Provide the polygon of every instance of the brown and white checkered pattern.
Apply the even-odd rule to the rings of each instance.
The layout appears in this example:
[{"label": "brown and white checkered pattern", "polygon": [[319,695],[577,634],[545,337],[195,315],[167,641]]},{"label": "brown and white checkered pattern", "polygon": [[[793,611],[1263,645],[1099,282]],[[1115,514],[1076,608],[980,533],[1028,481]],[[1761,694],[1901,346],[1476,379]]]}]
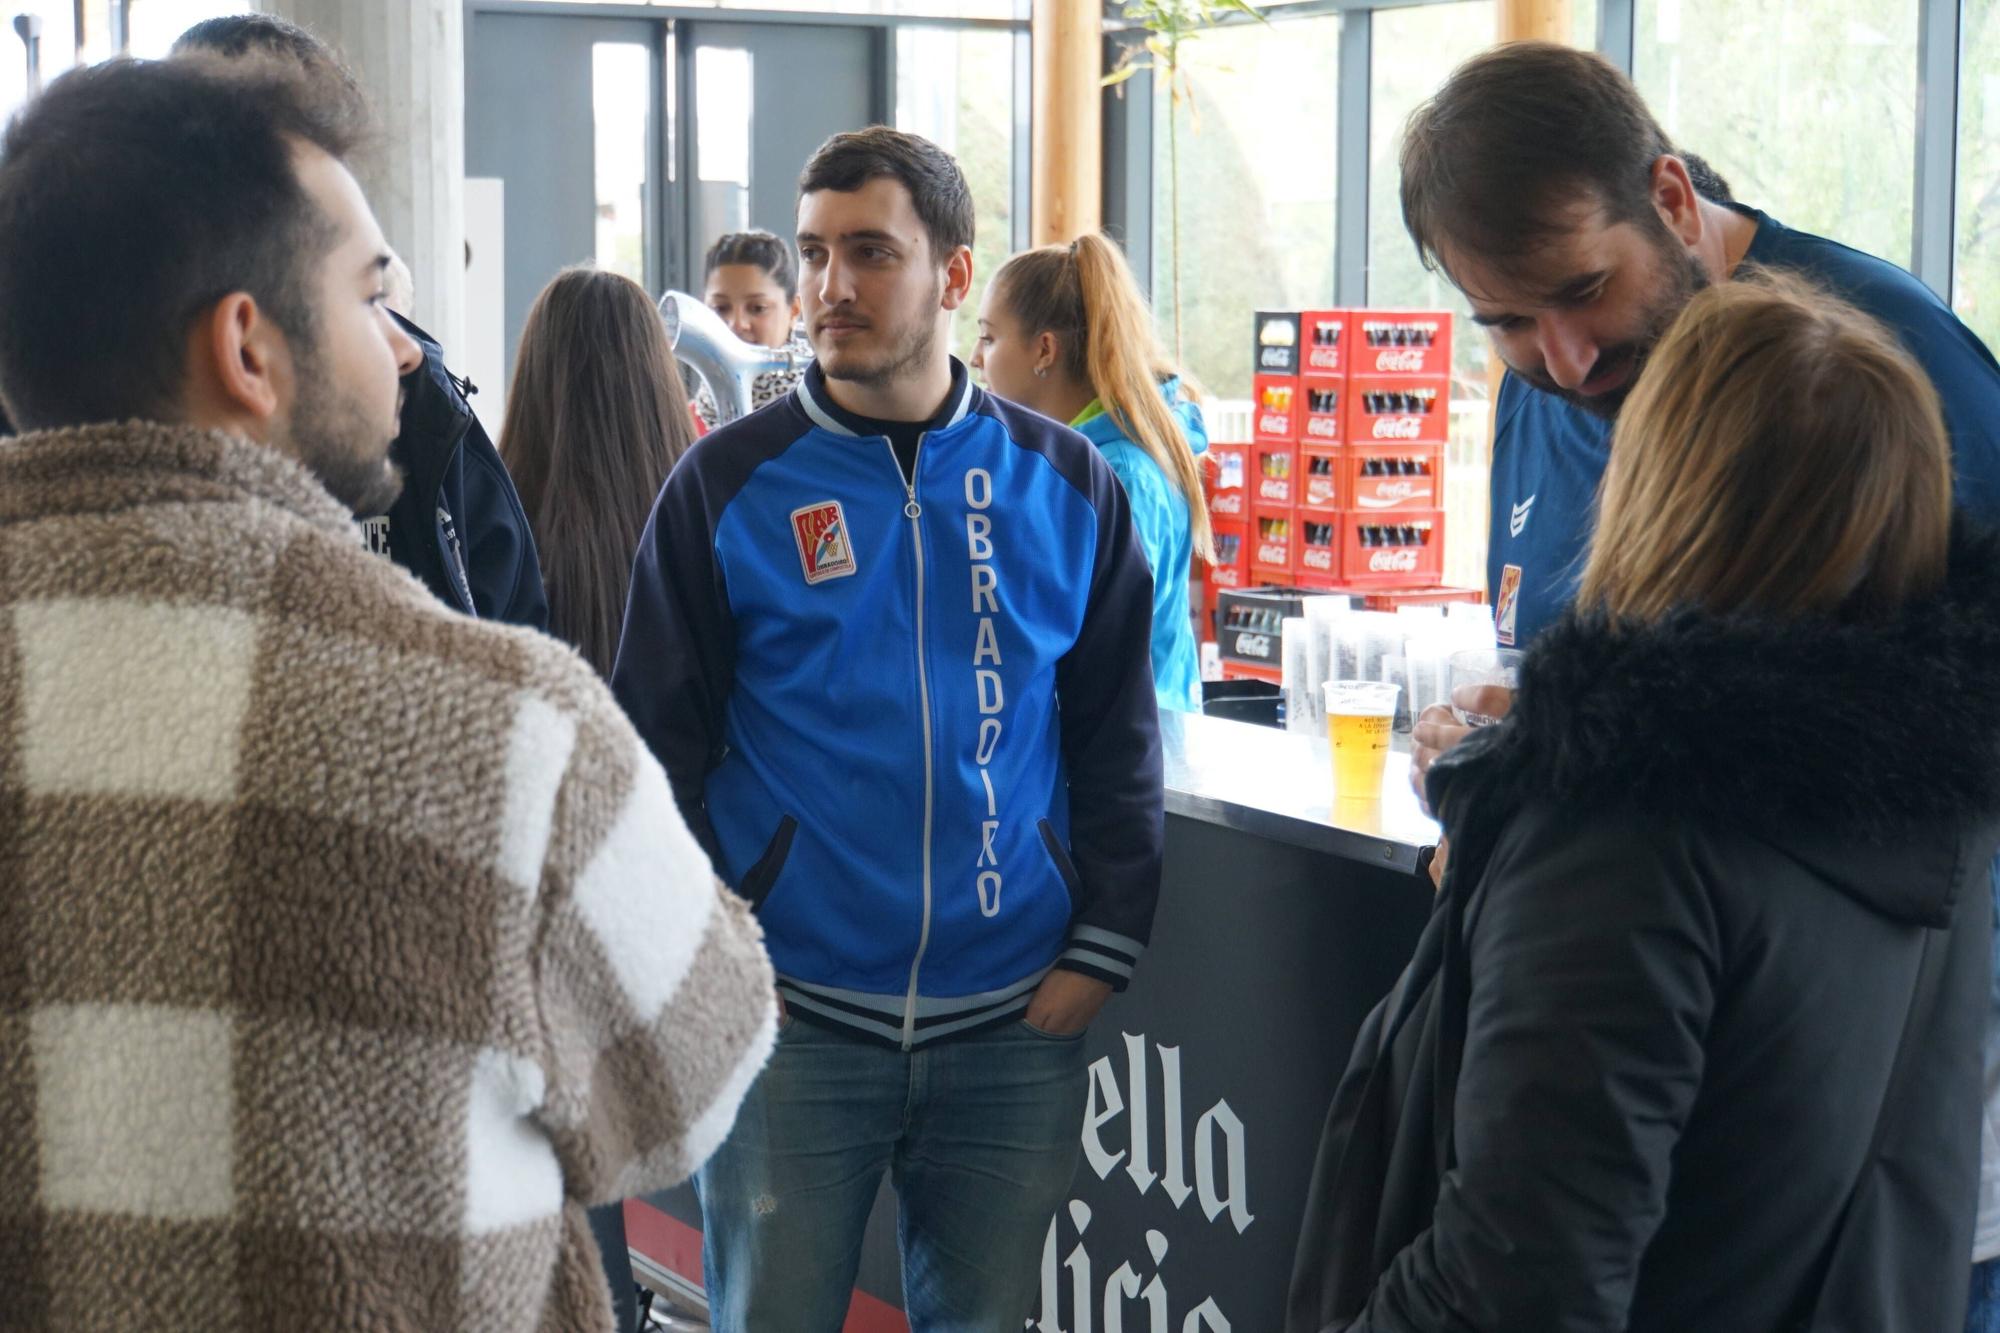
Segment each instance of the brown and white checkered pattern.
[{"label": "brown and white checkered pattern", "polygon": [[0,447],[0,1329],[608,1330],[611,1316],[580,1206],[677,1181],[718,1145],[773,1042],[773,977],[747,906],[719,886],[677,813],[665,779],[600,682],[572,652],[538,635],[460,618],[361,546],[349,518],[302,469],[267,450],[216,434],[132,424],[29,436]]}]

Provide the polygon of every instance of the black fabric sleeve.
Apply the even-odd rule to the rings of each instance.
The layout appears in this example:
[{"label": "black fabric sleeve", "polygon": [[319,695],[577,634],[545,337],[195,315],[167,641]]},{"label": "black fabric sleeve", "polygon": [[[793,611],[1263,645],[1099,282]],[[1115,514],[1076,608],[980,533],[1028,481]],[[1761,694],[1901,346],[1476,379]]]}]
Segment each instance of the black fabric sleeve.
[{"label": "black fabric sleeve", "polygon": [[1519,817],[1496,848],[1468,938],[1471,995],[1463,1063],[1454,1101],[1455,1166],[1443,1178],[1432,1226],[1395,1258],[1350,1330],[1414,1333],[1448,1329],[1625,1329],[1642,1256],[1664,1216],[1673,1154],[1702,1080],[1705,1032],[1715,1003],[1721,944],[1708,896],[1675,833],[1637,815],[1581,830],[1553,810],[1530,810]]},{"label": "black fabric sleeve", "polygon": [[618,701],[667,774],[685,822],[721,874],[720,849],[705,807],[705,781],[723,751],[724,710],[734,681],[735,629],[714,544],[714,524],[721,507],[704,478],[696,454],[714,457],[711,434],[669,476],[643,532],[633,569],[621,637],[610,682]]},{"label": "black fabric sleeve", "polygon": [[549,611],[534,538],[511,477],[482,427],[474,420],[461,446],[465,512],[459,516],[466,552],[468,580],[479,617],[547,632]]},{"label": "black fabric sleeve", "polygon": [[1097,540],[1087,606],[1078,639],[1056,667],[1061,743],[1069,787],[1071,854],[1082,886],[1066,946],[1055,965],[1103,979],[1122,991],[1149,937],[1161,881],[1164,835],[1162,752],[1150,654],[1153,582],[1123,488],[1101,456],[1088,445],[1087,496],[1097,516]]}]

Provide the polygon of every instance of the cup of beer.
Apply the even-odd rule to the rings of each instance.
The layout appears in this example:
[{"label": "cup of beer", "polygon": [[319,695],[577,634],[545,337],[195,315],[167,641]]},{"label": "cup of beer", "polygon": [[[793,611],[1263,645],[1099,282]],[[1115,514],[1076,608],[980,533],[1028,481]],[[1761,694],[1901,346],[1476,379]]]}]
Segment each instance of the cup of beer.
[{"label": "cup of beer", "polygon": [[1378,797],[1394,719],[1400,686],[1393,682],[1336,680],[1323,684],[1337,796],[1348,799],[1370,799]]}]

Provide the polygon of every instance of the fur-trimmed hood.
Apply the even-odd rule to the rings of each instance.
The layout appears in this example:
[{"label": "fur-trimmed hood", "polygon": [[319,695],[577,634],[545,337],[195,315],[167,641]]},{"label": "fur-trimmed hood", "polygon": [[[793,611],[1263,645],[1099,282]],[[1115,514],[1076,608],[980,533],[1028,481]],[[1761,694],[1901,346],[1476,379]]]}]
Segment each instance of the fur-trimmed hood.
[{"label": "fur-trimmed hood", "polygon": [[1895,915],[1929,920],[1949,901],[1952,884],[1931,883],[1908,862],[1911,842],[1936,847],[1940,878],[1957,882],[1947,831],[1986,827],[2000,817],[2000,538],[1961,526],[1954,531],[1946,586],[1883,622],[1847,623],[1824,617],[1790,620],[1683,612],[1651,625],[1574,612],[1538,639],[1524,662],[1514,712],[1505,724],[1477,735],[1434,767],[1429,794],[1451,830],[1473,808],[1541,799],[1586,817],[1592,810],[1644,808],[1667,820],[1740,830],[1781,846],[1848,891]]}]

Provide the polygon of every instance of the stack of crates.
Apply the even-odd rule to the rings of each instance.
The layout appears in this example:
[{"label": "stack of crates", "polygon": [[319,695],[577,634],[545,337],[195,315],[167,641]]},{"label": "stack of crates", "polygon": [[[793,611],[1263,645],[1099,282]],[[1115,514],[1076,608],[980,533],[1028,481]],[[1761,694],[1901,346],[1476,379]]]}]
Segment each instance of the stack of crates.
[{"label": "stack of crates", "polygon": [[1248,471],[1249,576],[1257,584],[1365,590],[1434,587],[1441,581],[1444,543],[1443,470],[1450,417],[1449,375],[1452,329],[1450,313],[1412,310],[1312,310],[1256,314],[1253,436]]}]

